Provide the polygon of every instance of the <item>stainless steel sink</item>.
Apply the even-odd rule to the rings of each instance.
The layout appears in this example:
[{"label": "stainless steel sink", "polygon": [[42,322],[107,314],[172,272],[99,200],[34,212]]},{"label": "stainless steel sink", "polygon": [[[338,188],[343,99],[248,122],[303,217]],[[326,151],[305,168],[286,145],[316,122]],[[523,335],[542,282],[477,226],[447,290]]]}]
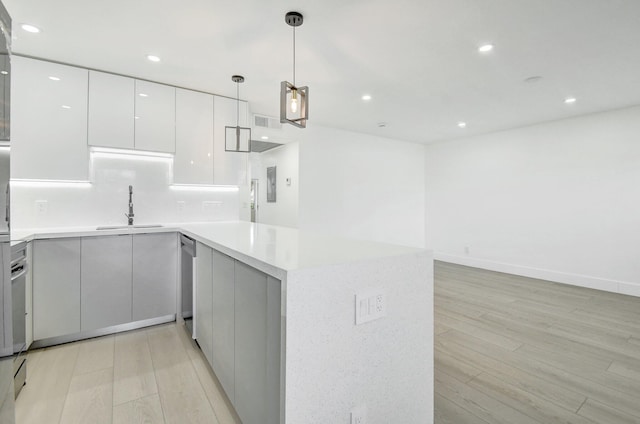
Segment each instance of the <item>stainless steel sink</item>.
[{"label": "stainless steel sink", "polygon": [[95,229],[98,230],[114,230],[132,228],[132,229],[157,228],[162,227],[162,225],[158,224],[141,224],[139,225],[130,225],[108,226],[100,226]]}]

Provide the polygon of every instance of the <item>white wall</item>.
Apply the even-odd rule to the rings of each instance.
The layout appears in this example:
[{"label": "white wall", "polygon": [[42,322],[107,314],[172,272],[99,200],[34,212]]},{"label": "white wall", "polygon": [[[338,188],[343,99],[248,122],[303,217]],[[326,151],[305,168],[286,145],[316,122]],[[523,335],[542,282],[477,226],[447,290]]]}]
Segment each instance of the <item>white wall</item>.
[{"label": "white wall", "polygon": [[312,125],[300,131],[300,179],[299,228],[347,237],[420,247],[424,247],[425,202],[424,175],[424,146],[416,144]]},{"label": "white wall", "polygon": [[621,110],[569,119],[428,146],[426,152],[427,245],[435,250],[436,258],[468,265],[640,296],[640,106]]},{"label": "white wall", "polygon": [[[128,185],[134,185],[133,199],[136,224],[231,220],[239,220],[240,198],[243,192],[223,192],[202,190],[194,191],[180,191],[169,188],[172,177],[172,159],[154,159],[134,158],[125,155],[120,158],[106,157],[92,157],[90,165],[92,185],[86,187],[80,186],[56,186],[38,185],[12,182],[11,191],[12,229],[127,224],[127,218],[123,215],[128,212]],[[47,214],[37,213],[35,204],[36,200],[47,200]],[[184,208],[179,207],[178,201],[184,202]]]},{"label": "white wall", "polygon": [[[299,182],[299,143],[294,142],[260,153],[252,153],[252,172],[251,178],[259,180],[258,213],[258,218],[257,222],[267,224],[298,228]],[[267,167],[276,166],[276,202],[267,202]],[[288,177],[291,182],[289,186],[286,181]]]}]

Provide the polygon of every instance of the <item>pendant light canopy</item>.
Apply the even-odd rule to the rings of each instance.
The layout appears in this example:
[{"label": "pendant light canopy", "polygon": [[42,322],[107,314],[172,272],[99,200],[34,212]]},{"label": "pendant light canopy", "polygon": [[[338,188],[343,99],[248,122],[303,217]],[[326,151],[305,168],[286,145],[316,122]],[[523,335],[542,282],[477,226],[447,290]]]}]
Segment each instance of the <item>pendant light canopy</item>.
[{"label": "pendant light canopy", "polygon": [[281,81],[280,106],[280,122],[290,124],[305,129],[308,118],[308,98],[309,90],[307,86],[301,87],[296,87],[295,70],[295,28],[303,24],[303,17],[301,13],[291,11],[285,15],[285,22],[293,28],[293,83],[286,81]]},{"label": "pendant light canopy", "polygon": [[239,126],[239,84],[244,82],[244,77],[239,75],[233,75],[232,80],[237,84],[237,94],[236,101],[237,105],[236,126],[225,126],[225,151],[232,152],[239,152],[246,153],[250,152],[251,136],[251,129],[249,128]]}]

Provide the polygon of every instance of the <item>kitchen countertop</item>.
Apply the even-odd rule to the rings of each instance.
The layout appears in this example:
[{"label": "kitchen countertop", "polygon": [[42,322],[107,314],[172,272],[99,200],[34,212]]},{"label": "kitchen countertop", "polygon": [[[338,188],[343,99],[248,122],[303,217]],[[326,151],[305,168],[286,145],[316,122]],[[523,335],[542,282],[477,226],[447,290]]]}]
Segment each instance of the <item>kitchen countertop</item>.
[{"label": "kitchen countertop", "polygon": [[12,231],[12,240],[31,240],[55,238],[101,236],[127,234],[139,234],[165,232],[180,232],[200,242],[242,261],[248,259],[286,272],[301,269],[387,257],[422,253],[424,249],[374,242],[326,236],[316,233],[307,232],[296,229],[241,221],[222,222],[165,224],[161,227],[149,228],[123,228],[104,230],[98,230],[94,227],[64,227],[16,230]]}]

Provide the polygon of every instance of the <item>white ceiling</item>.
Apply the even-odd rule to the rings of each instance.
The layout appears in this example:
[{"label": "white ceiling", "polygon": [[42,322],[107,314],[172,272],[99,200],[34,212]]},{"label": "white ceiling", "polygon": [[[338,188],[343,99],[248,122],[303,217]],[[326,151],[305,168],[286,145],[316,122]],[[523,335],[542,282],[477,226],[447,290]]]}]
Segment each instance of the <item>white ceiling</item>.
[{"label": "white ceiling", "polygon": [[[280,81],[292,78],[292,30],[283,20],[287,10],[303,12],[305,24],[297,30],[297,84],[310,86],[310,122],[404,140],[428,142],[461,137],[610,109],[640,104],[640,0],[240,0],[232,1],[210,0],[2,0],[14,20],[13,51],[19,53],[235,97],[235,85],[230,78],[232,74],[243,74],[247,80],[241,87],[241,97],[249,100],[253,112],[277,117]],[[41,34],[29,34],[19,28],[20,23],[30,23],[42,28]],[[495,50],[486,56],[476,52],[479,45],[489,42],[495,44]],[[151,53],[162,57],[162,63],[151,63],[144,57]],[[523,83],[530,76],[543,76],[538,83]],[[579,99],[571,106],[562,101],[569,95]],[[374,99],[365,103],[360,97],[367,92]],[[467,128],[457,128],[457,121],[468,122]],[[378,128],[379,121],[388,123],[387,128]]]}]

